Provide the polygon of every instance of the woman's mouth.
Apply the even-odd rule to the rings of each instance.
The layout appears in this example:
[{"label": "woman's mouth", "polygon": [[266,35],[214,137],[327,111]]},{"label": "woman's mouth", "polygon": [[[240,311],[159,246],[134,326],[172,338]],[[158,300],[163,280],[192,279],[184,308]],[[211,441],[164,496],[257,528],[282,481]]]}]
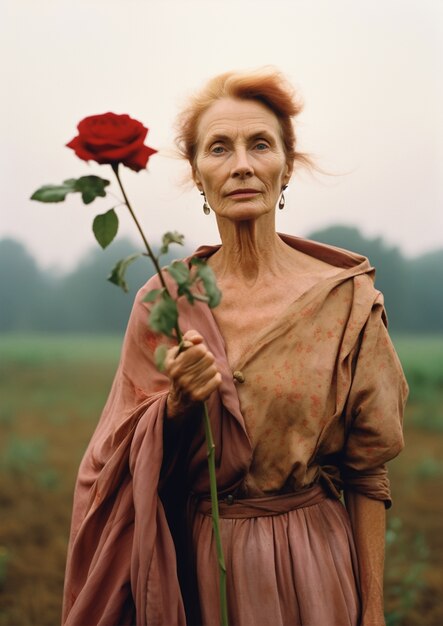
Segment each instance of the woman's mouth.
[{"label": "woman's mouth", "polygon": [[261,192],[255,189],[242,188],[233,191],[228,194],[228,196],[232,197],[241,198],[246,198],[254,196]]}]

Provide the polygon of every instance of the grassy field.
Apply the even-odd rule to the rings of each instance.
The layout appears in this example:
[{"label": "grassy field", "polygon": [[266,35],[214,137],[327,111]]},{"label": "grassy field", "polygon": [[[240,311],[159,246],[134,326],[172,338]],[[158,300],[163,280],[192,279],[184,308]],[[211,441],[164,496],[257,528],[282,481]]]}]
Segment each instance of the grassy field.
[{"label": "grassy field", "polygon": [[[0,336],[0,626],[54,626],[59,623],[61,595],[73,486],[78,465],[106,398],[118,360],[121,337],[50,336]],[[396,337],[395,342],[411,387],[411,394],[406,419],[406,450],[390,465],[394,504],[388,515],[386,584],[387,626],[436,626],[443,623],[443,535],[441,531],[443,466],[443,337]]]}]

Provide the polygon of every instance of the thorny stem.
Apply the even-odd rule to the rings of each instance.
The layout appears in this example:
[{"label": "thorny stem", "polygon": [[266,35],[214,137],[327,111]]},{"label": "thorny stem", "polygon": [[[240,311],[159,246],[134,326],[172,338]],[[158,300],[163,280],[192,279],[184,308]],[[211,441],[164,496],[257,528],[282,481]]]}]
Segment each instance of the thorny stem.
[{"label": "thorny stem", "polygon": [[[215,447],[206,403],[203,404],[204,414],[204,425],[207,448],[207,453],[210,487],[213,526],[219,571],[221,626],[228,626],[227,596],[226,587],[226,570],[220,532],[218,499],[215,464]],[[112,164],[112,168],[115,174],[126,205],[131,215],[143,241],[148,255],[154,266],[163,288],[170,295],[160,267],[157,258],[154,254],[146,238],[139,222],[132,208],[121,181],[118,171],[118,163]],[[183,336],[177,320],[175,330],[179,344],[179,353],[184,349]]]}]

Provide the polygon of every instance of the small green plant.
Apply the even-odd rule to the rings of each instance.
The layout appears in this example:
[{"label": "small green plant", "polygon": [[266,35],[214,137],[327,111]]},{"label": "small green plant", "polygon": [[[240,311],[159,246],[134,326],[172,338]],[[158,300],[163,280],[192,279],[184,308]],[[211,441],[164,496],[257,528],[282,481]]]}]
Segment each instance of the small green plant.
[{"label": "small green plant", "polygon": [[433,479],[438,478],[443,475],[443,464],[435,458],[431,457],[426,457],[421,460],[414,468],[414,476],[421,480]]},{"label": "small green plant", "polygon": [[32,439],[23,439],[12,435],[8,440],[2,452],[1,468],[5,470],[19,473],[26,472],[38,465],[41,464],[46,453],[46,441],[40,438]]},{"label": "small green plant", "polygon": [[407,535],[399,518],[395,517],[389,520],[386,536],[387,562],[388,566],[385,577],[386,589],[386,599],[389,609],[385,616],[387,626],[402,626],[410,613],[411,609],[415,606],[425,585],[424,573],[425,573],[429,556],[429,550],[423,534],[418,532],[411,538]]},{"label": "small green plant", "polygon": [[15,436],[11,436],[7,441],[2,451],[2,456],[0,464],[0,469],[13,474],[25,474],[31,477],[34,482],[46,489],[53,489],[57,487],[59,480],[58,473],[52,468],[47,466],[46,462],[47,448],[47,441],[42,438],[25,439]]}]

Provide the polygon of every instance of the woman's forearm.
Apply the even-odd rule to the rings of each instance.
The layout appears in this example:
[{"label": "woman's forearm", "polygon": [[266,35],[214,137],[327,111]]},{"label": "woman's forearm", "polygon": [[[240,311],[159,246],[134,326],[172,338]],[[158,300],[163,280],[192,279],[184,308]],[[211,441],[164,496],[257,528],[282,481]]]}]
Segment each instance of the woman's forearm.
[{"label": "woman's forearm", "polygon": [[360,589],[362,605],[361,626],[384,626],[383,585],[386,516],[384,502],[370,498],[355,492],[349,492],[345,494],[346,505],[351,522],[359,563]]}]

